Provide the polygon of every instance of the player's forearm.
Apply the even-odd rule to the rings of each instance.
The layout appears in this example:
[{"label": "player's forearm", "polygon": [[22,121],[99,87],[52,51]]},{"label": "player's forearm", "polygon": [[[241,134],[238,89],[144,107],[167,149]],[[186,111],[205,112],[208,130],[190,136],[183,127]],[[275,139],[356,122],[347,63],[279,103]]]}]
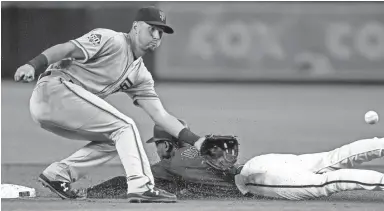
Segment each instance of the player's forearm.
[{"label": "player's forearm", "polygon": [[159,113],[153,116],[154,123],[162,127],[166,131],[170,134],[175,137],[178,137],[179,133],[184,127],[177,119],[168,113],[166,112],[161,112],[163,113]]},{"label": "player's forearm", "polygon": [[187,128],[177,119],[173,116],[168,113],[164,108],[160,100],[159,99],[155,100],[138,100],[137,102],[149,115],[155,123],[161,127],[167,132],[178,139],[180,141],[188,143],[195,146],[199,149],[199,145],[195,145],[200,143],[203,139],[198,136],[192,132]]},{"label": "player's forearm", "polygon": [[181,141],[194,145],[196,141],[198,141],[200,137],[192,132],[188,129],[184,127],[184,126],[178,119],[166,112],[163,112],[153,116],[153,119],[157,125],[158,125],[165,129],[168,133],[177,138]]}]

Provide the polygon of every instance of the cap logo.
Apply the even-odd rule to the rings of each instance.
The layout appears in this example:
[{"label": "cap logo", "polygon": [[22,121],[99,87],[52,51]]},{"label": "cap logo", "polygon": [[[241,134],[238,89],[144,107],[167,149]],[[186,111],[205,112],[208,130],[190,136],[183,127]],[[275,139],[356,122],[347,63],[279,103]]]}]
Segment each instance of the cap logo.
[{"label": "cap logo", "polygon": [[165,20],[165,15],[163,11],[159,11],[159,15],[161,20],[164,22]]}]

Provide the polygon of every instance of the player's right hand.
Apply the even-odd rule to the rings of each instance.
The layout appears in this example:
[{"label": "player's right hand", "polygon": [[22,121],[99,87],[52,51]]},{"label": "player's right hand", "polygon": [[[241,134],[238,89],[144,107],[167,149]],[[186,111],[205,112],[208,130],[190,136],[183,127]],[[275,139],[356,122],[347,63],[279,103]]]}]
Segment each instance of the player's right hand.
[{"label": "player's right hand", "polygon": [[35,76],[35,68],[28,64],[26,64],[18,68],[14,76],[14,80],[17,82],[19,81],[28,82],[32,82],[34,80]]}]

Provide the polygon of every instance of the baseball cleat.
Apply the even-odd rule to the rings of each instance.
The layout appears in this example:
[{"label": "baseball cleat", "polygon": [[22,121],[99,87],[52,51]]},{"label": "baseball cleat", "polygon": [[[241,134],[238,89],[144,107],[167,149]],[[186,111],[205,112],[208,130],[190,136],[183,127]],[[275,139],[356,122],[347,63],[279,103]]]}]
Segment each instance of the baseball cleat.
[{"label": "baseball cleat", "polygon": [[48,188],[53,192],[60,196],[63,199],[73,199],[78,198],[78,196],[72,189],[71,191],[70,183],[66,182],[58,181],[52,181],[47,178],[44,174],[40,174],[38,179],[43,185],[43,186]]},{"label": "baseball cleat", "polygon": [[131,193],[127,194],[127,199],[128,199],[130,203],[173,203],[177,201],[177,199],[176,195],[169,193],[168,192],[158,188],[154,188],[152,189],[142,193]]}]

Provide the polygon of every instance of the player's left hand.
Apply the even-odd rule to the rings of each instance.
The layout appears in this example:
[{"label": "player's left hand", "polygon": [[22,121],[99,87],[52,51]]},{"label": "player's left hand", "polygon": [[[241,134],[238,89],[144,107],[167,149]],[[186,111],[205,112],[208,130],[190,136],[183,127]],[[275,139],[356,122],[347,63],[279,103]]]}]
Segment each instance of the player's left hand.
[{"label": "player's left hand", "polygon": [[32,82],[35,78],[35,68],[28,64],[26,64],[18,68],[14,76],[14,80],[17,82],[19,81],[28,82]]}]

